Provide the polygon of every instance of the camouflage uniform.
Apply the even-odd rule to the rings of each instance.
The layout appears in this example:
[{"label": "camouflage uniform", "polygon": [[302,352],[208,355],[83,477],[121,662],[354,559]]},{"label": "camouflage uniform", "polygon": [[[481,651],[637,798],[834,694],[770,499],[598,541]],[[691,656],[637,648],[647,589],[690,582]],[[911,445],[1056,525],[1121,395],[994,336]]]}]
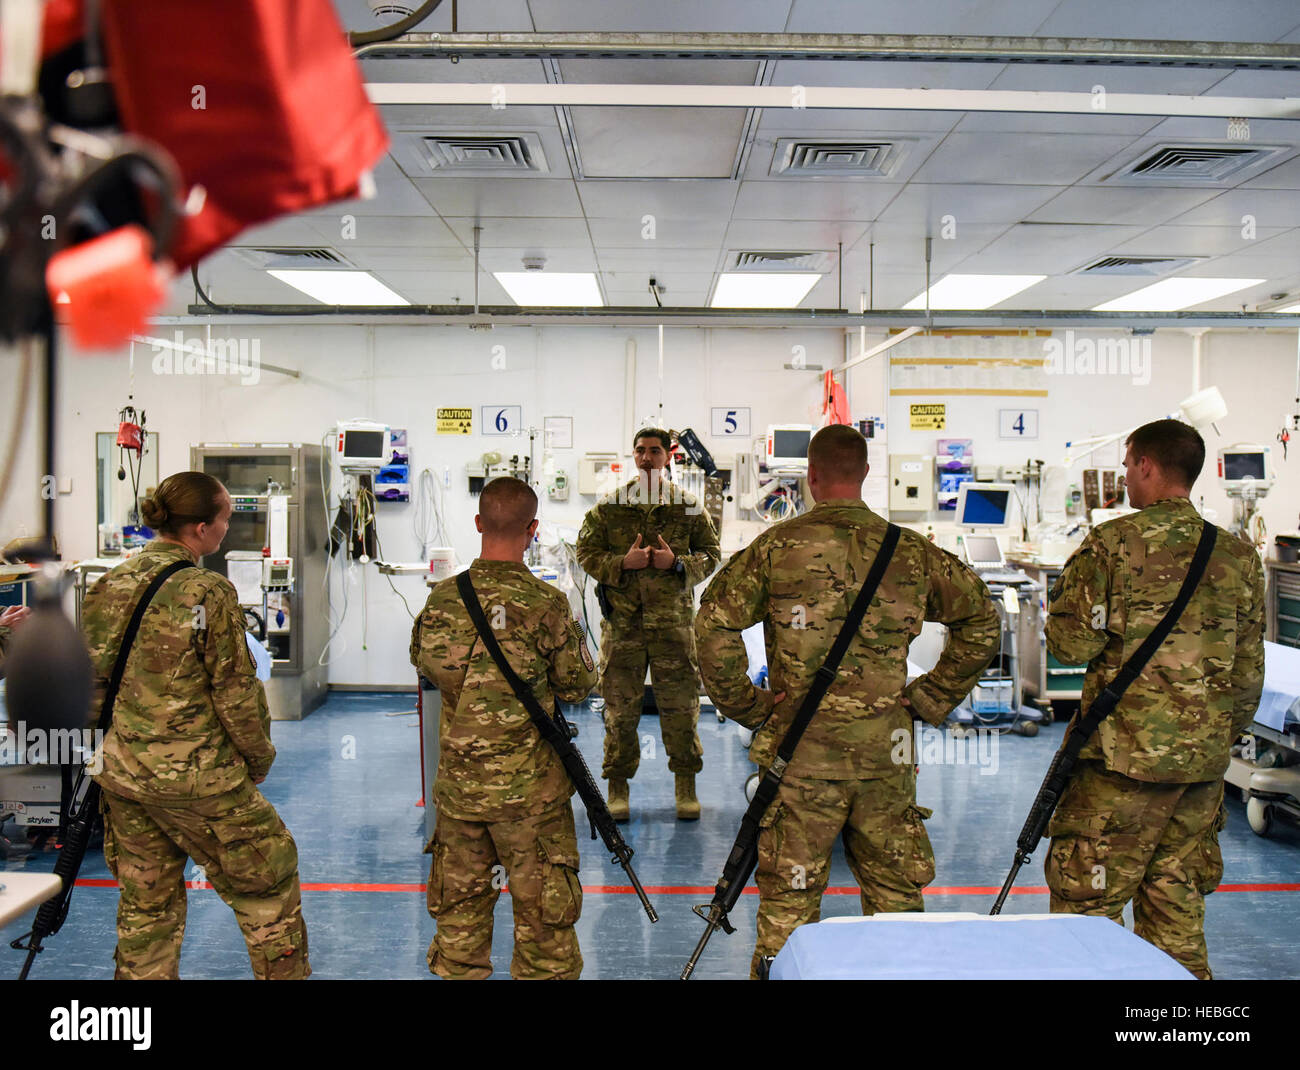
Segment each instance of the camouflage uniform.
[{"label": "camouflage uniform", "polygon": [[[612,611],[602,629],[600,691],[606,703],[603,777],[629,779],[635,775],[640,760],[638,729],[648,664],[670,772],[696,775],[702,768],[702,750],[698,734],[699,700],[699,666],[692,624],[695,587],[711,573],[720,560],[719,542],[711,520],[696,498],[665,479],[654,481],[644,493],[637,479],[600,501],[586,516],[576,546],[579,564],[605,589]],[[648,567],[624,572],[621,562],[640,534],[642,547],[657,547],[659,535],[674,551],[682,570]]]},{"label": "camouflage uniform", "polygon": [[[103,748],[103,771],[95,777],[103,792],[106,861],[120,885],[116,977],[126,979],[176,978],[186,915],[185,860],[191,857],[234,912],[247,943],[254,976],[272,979],[302,978],[310,974],[294,839],[252,781],[267,774],[275,757],[265,696],[246,645],[242,613],[232,584],[212,571],[193,567],[169,578],[150,603],[131,653]],[[96,697],[91,716],[95,721],[130,615],[151,580],[169,563],[195,557],[182,545],[154,540],[137,556],[109,571],[86,593],[82,624],[96,674]]]},{"label": "camouflage uniform", "polygon": [[[438,814],[434,837],[424,850],[433,856],[427,892],[427,906],[438,927],[428,953],[429,969],[444,978],[484,978],[490,975],[494,905],[508,880],[516,922],[511,975],[517,978],[578,978],[583,964],[574,927],[582,905],[578,854],[570,796],[574,787],[552,747],[542,739],[484,647],[459,596],[454,578],[435,585],[413,629],[410,660],[422,675],[436,683],[442,696],[439,764],[433,792]],[[573,703],[586,698],[596,681],[595,667],[563,593],[535,578],[522,563],[475,559],[470,572],[480,602],[510,665],[531,687],[544,710],[552,709],[556,698]]]},{"label": "camouflage uniform", "polygon": [[[914,765],[895,765],[899,733],[911,734],[914,715],[938,726],[969,691],[997,648],[1000,625],[986,587],[969,568],[916,533],[904,529],[874,601],[794,754],[777,797],[761,821],[757,875],[760,897],[756,958],[775,955],[797,926],[818,920],[835,837],[843,835],[849,863],[861,888],[864,913],[923,910],[921,891],[934,877],[933,855],[923,822],[931,812],[915,805]],[[823,501],[808,513],[776,525],[731,559],[705,591],[696,625],[705,689],[725,715],[756,731],[749,756],[766,769],[828,652],[880,548],[887,523],[858,499]],[[951,630],[942,657],[931,672],[906,685],[906,651],[926,620],[945,622]],[[742,629],[763,622],[771,691],[758,690],[749,681]],[[783,691],[787,697],[774,711],[773,697]]]},{"label": "camouflage uniform", "polygon": [[[1119,922],[1125,902],[1134,901],[1135,931],[1203,978],[1211,977],[1203,934],[1204,896],[1215,889],[1223,875],[1217,835],[1224,823],[1222,777],[1229,763],[1231,745],[1251,721],[1262,690],[1264,589],[1262,565],[1253,547],[1220,529],[1213,555],[1180,621],[1082,751],[1080,769],[1064,793],[1047,832],[1052,838],[1046,868],[1053,912],[1104,914]],[[1048,649],[1065,664],[1089,664],[1080,707],[1086,709],[1152,630],[1177,595],[1202,530],[1202,522],[1188,498],[1170,498],[1096,528],[1072,556],[1051,594],[1046,632]]]}]

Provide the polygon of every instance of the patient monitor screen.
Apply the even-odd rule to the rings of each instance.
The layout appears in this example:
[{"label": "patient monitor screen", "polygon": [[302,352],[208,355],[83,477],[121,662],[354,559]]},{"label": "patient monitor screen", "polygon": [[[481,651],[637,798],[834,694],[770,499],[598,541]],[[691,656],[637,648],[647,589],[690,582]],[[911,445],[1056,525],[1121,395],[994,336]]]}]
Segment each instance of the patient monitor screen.
[{"label": "patient monitor screen", "polygon": [[378,461],[386,460],[383,455],[386,432],[382,430],[348,430],[344,434],[343,456],[356,459],[365,458],[372,458]]},{"label": "patient monitor screen", "polygon": [[812,431],[806,430],[778,430],[773,431],[772,457],[781,459],[800,458],[806,458]]},{"label": "patient monitor screen", "polygon": [[965,538],[965,546],[969,563],[975,564],[999,563],[1002,559],[1002,553],[997,538],[993,536],[978,536],[972,535]]},{"label": "patient monitor screen", "polygon": [[962,516],[957,521],[960,525],[977,526],[1000,526],[1006,523],[1009,491],[1003,490],[983,490],[973,483],[967,483],[964,488],[966,493],[965,508]]},{"label": "patient monitor screen", "polygon": [[1241,480],[1249,477],[1262,482],[1266,477],[1264,456],[1262,452],[1241,452],[1239,453],[1225,453],[1223,459],[1223,476],[1225,480]]}]

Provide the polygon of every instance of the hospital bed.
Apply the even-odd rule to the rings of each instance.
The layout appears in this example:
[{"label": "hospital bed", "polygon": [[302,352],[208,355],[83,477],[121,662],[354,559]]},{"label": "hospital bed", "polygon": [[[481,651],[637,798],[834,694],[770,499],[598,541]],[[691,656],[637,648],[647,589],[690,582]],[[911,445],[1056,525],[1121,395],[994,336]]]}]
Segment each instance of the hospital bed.
[{"label": "hospital bed", "polygon": [[1265,641],[1265,678],[1260,703],[1248,733],[1254,739],[1236,746],[1224,780],[1240,789],[1246,800],[1247,817],[1253,832],[1267,836],[1277,816],[1283,813],[1300,822],[1300,649]]},{"label": "hospital bed", "polygon": [[774,960],[769,975],[772,980],[849,979],[1057,980],[1061,979],[1194,980],[1193,975],[1167,954],[1105,917],[1061,914],[999,915],[936,912],[879,914],[864,918],[835,918],[797,928]]}]

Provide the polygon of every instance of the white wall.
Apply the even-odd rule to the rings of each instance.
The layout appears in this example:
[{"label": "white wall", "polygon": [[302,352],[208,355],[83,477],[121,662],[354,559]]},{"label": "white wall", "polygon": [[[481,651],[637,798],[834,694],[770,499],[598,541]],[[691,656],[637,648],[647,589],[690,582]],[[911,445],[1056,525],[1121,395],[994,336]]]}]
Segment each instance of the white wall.
[{"label": "white wall", "polygon": [[[162,474],[189,468],[189,444],[204,441],[318,441],[339,418],[366,417],[408,428],[413,471],[450,469],[449,511],[454,545],[463,561],[478,549],[463,467],[489,449],[526,453],[528,440],[435,435],[434,409],[445,406],[473,406],[477,430],[481,405],[522,404],[525,422],[540,427],[544,416],[574,416],[574,449],[556,453],[556,461],[576,481],[578,460],[586,450],[629,450],[623,439],[625,343],[634,338],[638,355],[634,424],[659,417],[658,332],[605,328],[498,328],[487,332],[440,326],[256,325],[214,329],[214,336],[257,339],[262,361],[302,370],[297,380],[263,370],[258,384],[244,385],[234,376],[156,374],[148,347],[137,346],[134,397],[160,438]],[[895,452],[933,452],[936,437],[973,437],[979,463],[1009,464],[1030,457],[1059,461],[1066,440],[1129,426],[1170,413],[1191,391],[1190,337],[1163,330],[1155,335],[1153,376],[1145,387],[1100,376],[1055,379],[1040,405],[1041,438],[1031,446],[996,439],[998,398],[949,399],[947,432],[910,432],[905,397],[885,401],[886,355],[859,366],[851,375],[849,393],[855,418],[887,411],[888,447]],[[832,329],[667,329],[661,416],[667,427],[693,426],[724,466],[739,446],[709,436],[710,407],[748,406],[756,432],[771,422],[819,421],[822,373],[782,368],[801,354],[809,365],[833,366],[844,360],[844,333]],[[58,498],[58,526],[65,559],[92,556],[95,550],[94,432],[114,429],[129,387],[127,355],[86,356],[65,352],[60,395],[60,476],[73,478],[73,494]],[[1221,387],[1229,409],[1218,445],[1250,440],[1272,443],[1295,380],[1295,336],[1246,332],[1207,335],[1202,383]],[[336,684],[398,685],[412,682],[406,653],[411,619],[374,567],[350,566],[335,578],[334,605],[342,606],[342,582],[349,583],[350,610],[332,659],[330,678]],[[0,507],[0,542],[39,530],[39,414],[33,394],[14,486]],[[1294,530],[1300,505],[1299,442],[1262,509],[1270,531]],[[411,504],[379,503],[379,534],[388,560],[414,561],[418,553]],[[592,501],[575,493],[567,503],[542,502],[542,521],[575,530]],[[1195,491],[1227,521],[1231,511],[1208,468]],[[414,609],[426,595],[422,578],[394,579]],[[0,354],[0,382],[17,383],[17,357]],[[7,440],[13,409],[12,394],[0,402],[0,442]],[[878,444],[871,457],[878,475],[888,470]],[[201,326],[186,329],[186,340],[201,338]],[[170,339],[172,327],[153,332]],[[868,346],[884,336],[869,332]]]}]

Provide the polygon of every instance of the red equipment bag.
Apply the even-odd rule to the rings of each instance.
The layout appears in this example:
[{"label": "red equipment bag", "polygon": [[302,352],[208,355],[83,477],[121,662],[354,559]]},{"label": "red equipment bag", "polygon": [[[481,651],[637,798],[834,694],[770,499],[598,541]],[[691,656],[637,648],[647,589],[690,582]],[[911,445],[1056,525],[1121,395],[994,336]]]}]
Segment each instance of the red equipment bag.
[{"label": "red equipment bag", "polygon": [[186,186],[201,185],[207,194],[202,212],[179,221],[169,254],[179,269],[188,267],[250,225],[318,205],[356,197],[361,173],[373,168],[387,148],[388,139],[379,114],[366,96],[359,68],[330,0],[106,0],[102,14],[104,46],[124,129],[162,145],[175,160]]}]

